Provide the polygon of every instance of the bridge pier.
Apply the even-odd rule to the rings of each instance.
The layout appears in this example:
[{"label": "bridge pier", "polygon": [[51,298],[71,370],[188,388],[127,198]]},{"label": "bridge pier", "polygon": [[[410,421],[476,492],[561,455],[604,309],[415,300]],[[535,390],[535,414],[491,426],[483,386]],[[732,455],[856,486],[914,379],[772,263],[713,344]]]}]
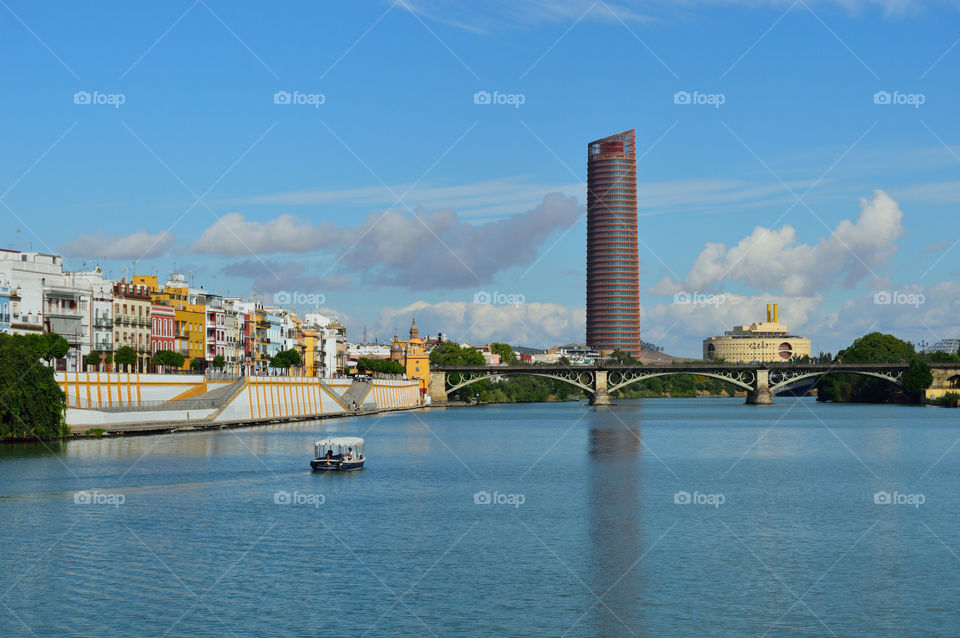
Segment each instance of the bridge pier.
[{"label": "bridge pier", "polygon": [[597,370],[594,374],[593,394],[590,397],[590,405],[599,406],[607,406],[612,405],[608,391],[607,371],[603,370]]},{"label": "bridge pier", "polygon": [[431,404],[441,404],[448,402],[448,396],[446,390],[446,372],[441,372],[431,371],[428,389],[429,394],[431,398]]},{"label": "bridge pier", "polygon": [[758,369],[756,372],[756,380],[754,384],[754,389],[747,392],[747,397],[745,403],[749,405],[766,405],[773,404],[773,396],[769,388],[769,370],[765,369]]}]

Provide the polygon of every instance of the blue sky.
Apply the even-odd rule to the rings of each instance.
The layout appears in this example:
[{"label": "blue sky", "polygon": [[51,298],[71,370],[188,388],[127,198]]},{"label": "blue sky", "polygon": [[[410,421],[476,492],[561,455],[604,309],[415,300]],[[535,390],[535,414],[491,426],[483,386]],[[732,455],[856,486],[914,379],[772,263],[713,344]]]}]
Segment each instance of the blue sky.
[{"label": "blue sky", "polygon": [[[0,222],[7,246],[66,254],[68,266],[103,264],[110,275],[168,273],[176,266],[208,289],[236,295],[289,293],[303,311],[315,301],[346,321],[353,336],[405,329],[414,312],[423,331],[479,342],[495,339],[540,347],[583,339],[586,142],[632,127],[637,131],[643,337],[678,355],[698,356],[702,338],[759,318],[766,302],[780,302],[782,321],[813,340],[815,350],[835,350],[870,329],[928,342],[960,335],[960,223],[960,132],[957,125],[960,7],[956,2],[742,0],[666,2],[532,0],[526,3],[433,1],[332,3],[185,2],[135,6],[124,3],[32,3],[6,0],[0,11],[0,82]],[[474,104],[478,91],[499,95],[506,104]],[[304,103],[274,103],[279,90]],[[680,90],[704,104],[678,104]]]}]

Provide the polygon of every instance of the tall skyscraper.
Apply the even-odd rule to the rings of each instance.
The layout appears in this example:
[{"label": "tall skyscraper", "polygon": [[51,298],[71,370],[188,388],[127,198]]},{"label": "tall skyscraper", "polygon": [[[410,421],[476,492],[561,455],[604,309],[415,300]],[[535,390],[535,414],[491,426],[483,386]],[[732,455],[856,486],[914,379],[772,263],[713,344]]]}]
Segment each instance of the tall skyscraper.
[{"label": "tall skyscraper", "polygon": [[633,129],[592,142],[588,146],[587,187],[587,287],[586,330],[587,344],[605,354],[619,349],[639,359],[641,355],[641,342],[639,320],[638,236],[637,219],[635,135]]}]

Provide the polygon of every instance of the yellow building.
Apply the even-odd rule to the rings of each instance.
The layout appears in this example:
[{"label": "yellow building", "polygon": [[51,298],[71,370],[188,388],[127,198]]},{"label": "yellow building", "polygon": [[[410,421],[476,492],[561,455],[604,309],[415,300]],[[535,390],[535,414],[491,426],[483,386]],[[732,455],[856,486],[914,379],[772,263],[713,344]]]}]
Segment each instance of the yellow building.
[{"label": "yellow building", "polygon": [[307,328],[302,330],[303,338],[303,354],[302,356],[305,375],[311,377],[316,376],[317,368],[317,357],[318,337],[317,330]]},{"label": "yellow building", "polygon": [[748,326],[737,326],[731,331],[727,331],[724,335],[711,337],[703,341],[703,360],[722,360],[729,363],[752,362],[784,362],[803,357],[809,357],[811,353],[811,344],[809,339],[789,334],[788,328],[778,322],[778,311],[776,303],[772,305],[767,304],[767,320],[763,322],[756,322]]},{"label": "yellow building", "polygon": [[424,341],[420,339],[414,317],[410,330],[408,340],[400,340],[396,334],[391,344],[391,359],[399,362],[403,365],[408,379],[417,379],[421,397],[426,394],[430,379],[429,368],[429,358],[426,353]]},{"label": "yellow building", "polygon": [[142,284],[149,290],[153,303],[170,306],[175,309],[175,322],[178,351],[185,359],[183,369],[189,371],[192,359],[204,360],[206,309],[204,304],[190,304],[188,283],[182,274],[174,273],[170,281],[161,287],[156,276],[135,276],[133,280],[135,284]]}]

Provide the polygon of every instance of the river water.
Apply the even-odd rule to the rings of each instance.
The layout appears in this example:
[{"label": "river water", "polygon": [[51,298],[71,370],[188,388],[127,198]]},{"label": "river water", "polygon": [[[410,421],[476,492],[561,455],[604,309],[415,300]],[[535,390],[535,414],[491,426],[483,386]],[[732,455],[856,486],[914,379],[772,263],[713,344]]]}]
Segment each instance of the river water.
[{"label": "river water", "polygon": [[[921,407],[820,405],[809,399],[780,398],[775,406],[744,406],[741,399],[664,399],[624,401],[609,410],[570,403],[435,410],[226,431],[0,446],[0,635],[190,636],[337,635],[751,636],[960,635],[960,411]],[[368,469],[351,474],[311,474],[308,465],[313,443],[323,432],[366,437]]]}]

